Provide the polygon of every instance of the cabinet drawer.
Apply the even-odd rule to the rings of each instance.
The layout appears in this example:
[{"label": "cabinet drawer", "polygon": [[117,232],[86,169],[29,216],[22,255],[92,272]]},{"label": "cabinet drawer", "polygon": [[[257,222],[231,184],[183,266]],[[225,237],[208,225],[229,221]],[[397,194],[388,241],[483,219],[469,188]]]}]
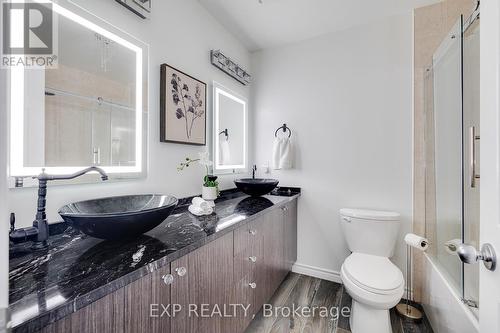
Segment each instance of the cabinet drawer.
[{"label": "cabinet drawer", "polygon": [[232,332],[244,332],[245,329],[251,321],[256,310],[256,306],[255,302],[257,289],[259,286],[256,281],[252,273],[244,277],[235,284],[234,289],[234,296],[235,304],[239,304],[243,306],[247,309],[246,311],[239,305],[236,311],[236,315],[233,319]]},{"label": "cabinet drawer", "polygon": [[253,245],[257,241],[263,239],[263,226],[262,219],[258,219],[254,221],[245,225],[234,231],[234,255],[236,256],[240,254],[245,251],[248,251]]},{"label": "cabinet drawer", "polygon": [[255,239],[252,239],[251,244],[247,248],[243,249],[235,256],[234,261],[234,281],[240,281],[244,277],[253,272],[257,272],[263,268],[264,262],[263,253],[264,241],[264,237],[255,237]]}]

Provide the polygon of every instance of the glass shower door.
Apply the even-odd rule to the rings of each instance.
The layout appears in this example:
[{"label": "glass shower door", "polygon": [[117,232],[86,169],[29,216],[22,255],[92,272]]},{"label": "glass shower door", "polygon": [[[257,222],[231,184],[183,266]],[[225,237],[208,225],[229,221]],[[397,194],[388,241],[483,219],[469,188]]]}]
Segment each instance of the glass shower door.
[{"label": "glass shower door", "polygon": [[[480,213],[479,208],[480,200],[480,180],[476,177],[479,172],[479,165],[480,115],[479,111],[480,107],[480,48],[479,39],[480,35],[479,22],[477,19],[474,23],[468,26],[463,35],[463,105],[464,151],[464,243],[472,245],[476,248],[480,248],[479,239],[479,223]],[[464,276],[463,297],[467,304],[473,308],[478,307],[479,291],[479,265],[464,265]]]},{"label": "glass shower door", "polygon": [[462,111],[462,21],[460,18],[433,56],[432,74],[433,78],[433,102],[432,106],[434,123],[433,133],[434,145],[434,164],[434,188],[435,212],[434,225],[429,226],[436,231],[432,241],[435,245],[432,251],[442,272],[452,286],[461,296],[463,283],[463,265],[455,252],[457,246],[463,242],[463,134]]},{"label": "glass shower door", "polygon": [[426,234],[432,244],[429,253],[439,267],[441,272],[456,292],[471,309],[478,308],[479,265],[464,265],[459,259],[456,253],[458,246],[463,243],[479,248],[479,178],[475,176],[479,171],[479,86],[479,24],[469,25],[464,31],[462,18],[460,18],[433,56],[433,61],[424,78],[424,88],[426,124]]}]

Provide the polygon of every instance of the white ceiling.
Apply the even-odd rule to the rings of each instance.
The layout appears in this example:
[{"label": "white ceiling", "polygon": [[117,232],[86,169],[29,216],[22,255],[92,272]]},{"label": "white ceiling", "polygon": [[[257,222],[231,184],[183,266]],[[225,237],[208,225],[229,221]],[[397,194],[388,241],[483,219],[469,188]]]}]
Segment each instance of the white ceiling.
[{"label": "white ceiling", "polygon": [[305,0],[263,0],[261,5],[258,0],[198,0],[207,10],[241,41],[251,51],[269,48],[312,38],[323,34],[348,28],[354,26],[364,24],[390,16],[410,11],[415,8],[438,2],[439,0]]}]

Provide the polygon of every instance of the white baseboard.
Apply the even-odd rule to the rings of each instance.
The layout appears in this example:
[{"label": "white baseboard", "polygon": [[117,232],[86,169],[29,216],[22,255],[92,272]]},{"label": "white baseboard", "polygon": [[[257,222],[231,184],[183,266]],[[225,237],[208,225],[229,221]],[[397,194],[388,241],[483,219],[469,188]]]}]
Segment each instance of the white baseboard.
[{"label": "white baseboard", "polygon": [[305,275],[314,277],[330,281],[338,283],[342,283],[340,276],[340,272],[335,271],[317,267],[307,265],[298,263],[295,263],[292,268],[292,272]]}]

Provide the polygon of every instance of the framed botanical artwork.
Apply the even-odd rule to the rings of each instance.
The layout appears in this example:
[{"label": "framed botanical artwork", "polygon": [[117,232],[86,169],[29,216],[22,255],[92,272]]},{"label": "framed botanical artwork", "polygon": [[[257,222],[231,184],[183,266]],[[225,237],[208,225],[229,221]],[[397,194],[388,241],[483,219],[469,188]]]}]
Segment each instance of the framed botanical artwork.
[{"label": "framed botanical artwork", "polygon": [[195,78],[166,64],[161,64],[160,125],[160,140],[163,142],[170,142],[197,145],[206,145],[206,84]]}]

